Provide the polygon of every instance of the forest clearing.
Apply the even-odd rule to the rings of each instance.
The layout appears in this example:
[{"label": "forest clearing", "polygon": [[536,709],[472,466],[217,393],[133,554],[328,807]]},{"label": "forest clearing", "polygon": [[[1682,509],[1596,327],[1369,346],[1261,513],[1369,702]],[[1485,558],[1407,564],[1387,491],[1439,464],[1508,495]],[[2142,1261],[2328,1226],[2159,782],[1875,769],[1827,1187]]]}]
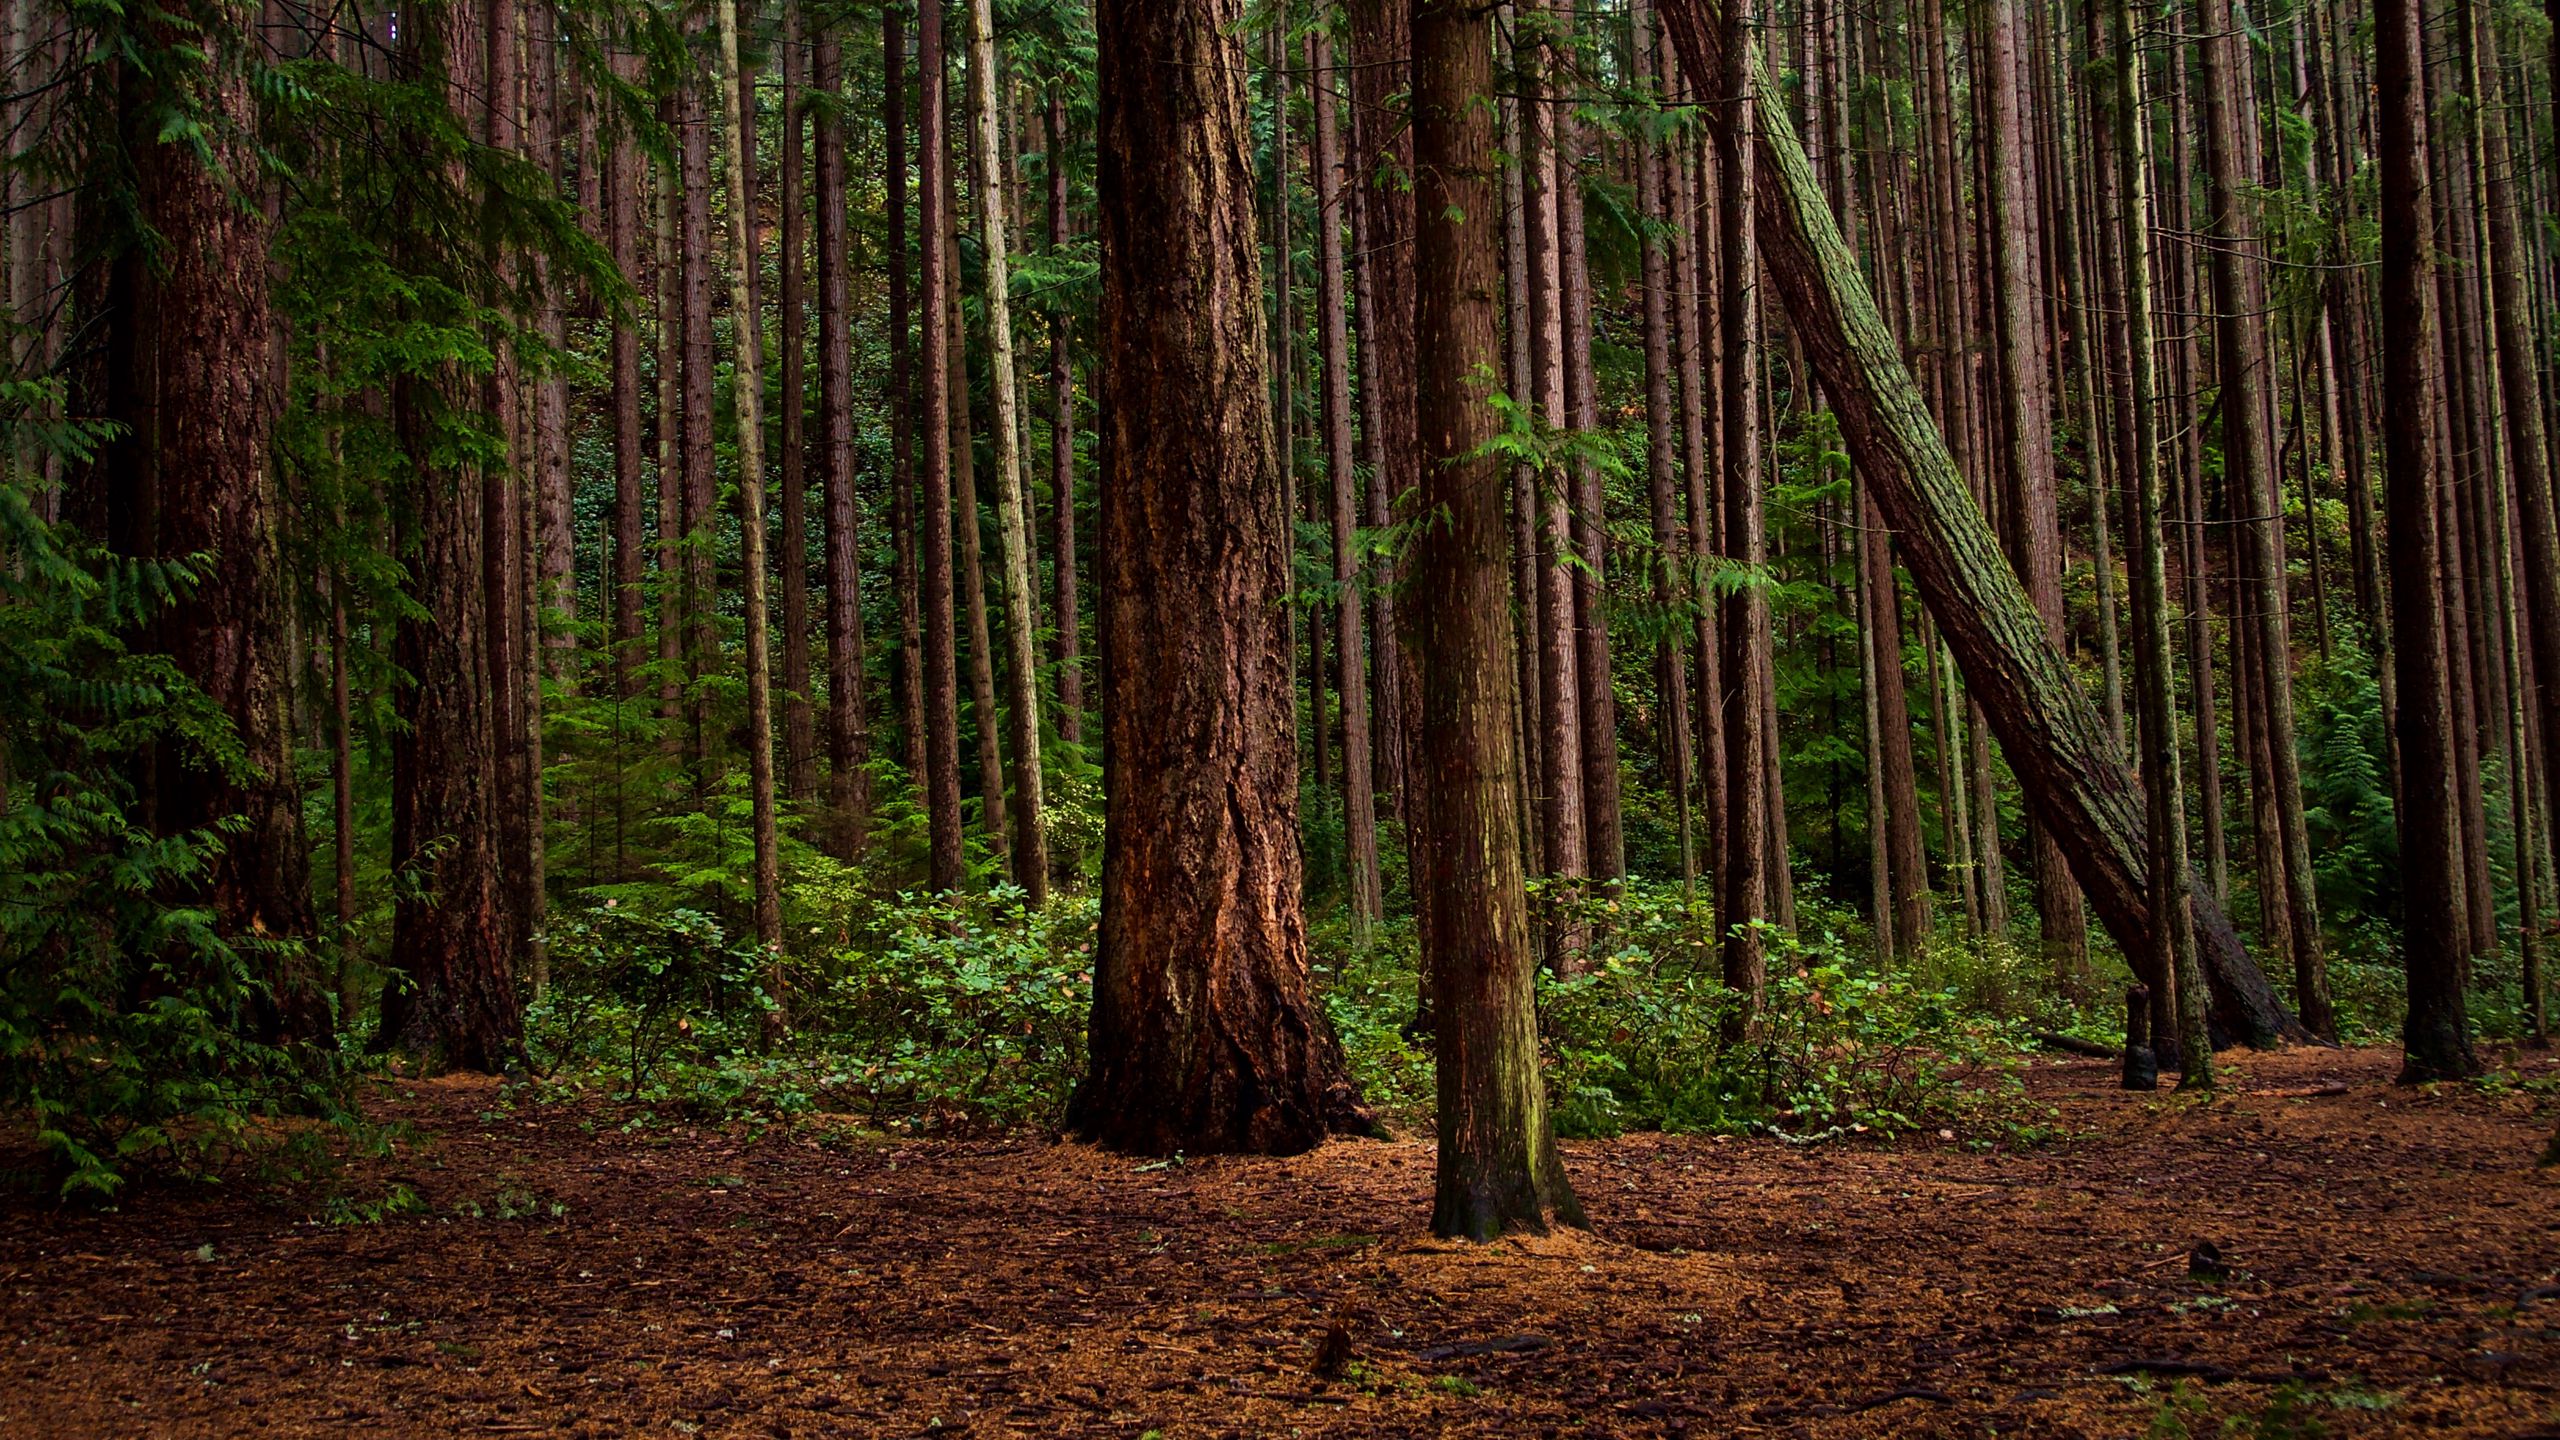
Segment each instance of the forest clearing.
[{"label": "forest clearing", "polygon": [[415,1212],[332,1220],[317,1190],[140,1196],[116,1216],[12,1210],[0,1243],[0,1429],[53,1435],[835,1434],[1362,1435],[2540,1436],[2560,1433],[2560,1177],[2531,1165],[2542,1136],[2524,1099],[2393,1088],[2391,1053],[2297,1051],[2240,1061],[2213,1102],[2125,1098],[2103,1062],[2039,1063],[2028,1085],[2071,1137],[2044,1147],[1788,1145],[1766,1138],[1637,1136],[1565,1147],[1594,1229],[1479,1247],[1426,1238],[1431,1148],[1414,1140],[1340,1142],[1301,1157],[1145,1163],[1082,1146],[895,1140],[822,1120],[756,1140],[693,1125],[619,1130],[606,1106],[505,1102],[489,1079],[403,1084],[378,1110],[416,1129],[394,1157],[339,1178],[361,1196],[414,1185]]}]

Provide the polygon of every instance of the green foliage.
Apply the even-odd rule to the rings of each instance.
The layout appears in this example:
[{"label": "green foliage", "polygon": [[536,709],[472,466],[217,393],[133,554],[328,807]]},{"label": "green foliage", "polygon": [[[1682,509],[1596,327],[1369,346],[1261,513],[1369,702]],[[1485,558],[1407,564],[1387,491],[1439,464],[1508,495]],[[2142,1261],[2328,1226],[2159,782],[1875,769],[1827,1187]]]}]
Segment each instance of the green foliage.
[{"label": "green foliage", "polygon": [[[250,1039],[272,941],[229,943],[185,896],[237,829],[229,824],[162,836],[146,825],[135,779],[154,760],[236,771],[245,761],[226,717],[163,656],[135,652],[126,640],[195,585],[204,562],[121,559],[36,514],[20,481],[0,486],[0,699],[0,1081],[0,1106],[29,1118],[48,1181],[62,1194],[112,1195],[141,1164],[188,1170],[255,1138],[257,1120],[289,1111],[335,1111],[334,1094],[301,1057]],[[17,411],[60,401],[51,384],[0,382],[0,404]],[[104,431],[63,423],[39,438],[82,460]],[[22,432],[0,425],[0,444]]]}]

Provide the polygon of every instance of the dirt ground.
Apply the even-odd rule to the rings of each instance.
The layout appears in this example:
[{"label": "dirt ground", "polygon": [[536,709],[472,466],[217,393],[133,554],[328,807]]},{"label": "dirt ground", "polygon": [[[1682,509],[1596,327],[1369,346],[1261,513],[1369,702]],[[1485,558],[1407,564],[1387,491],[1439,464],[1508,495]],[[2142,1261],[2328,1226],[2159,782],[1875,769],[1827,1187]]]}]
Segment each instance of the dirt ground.
[{"label": "dirt ground", "polygon": [[[412,1186],[423,1212],[333,1224],[314,1193],[236,1187],[138,1194],[110,1214],[24,1204],[0,1211],[0,1435],[1122,1435],[1440,1435],[2560,1436],[2560,1171],[2533,1168],[2551,1113],[2523,1095],[2397,1091],[2388,1052],[2240,1057],[2224,1099],[2204,1108],[2116,1092],[2103,1062],[2039,1064],[2030,1083],[2082,1138],[2016,1153],[1930,1137],[1891,1148],[1644,1136],[1568,1147],[1594,1234],[1475,1248],[1426,1239],[1432,1156],[1427,1141],[1336,1143],[1308,1157],[1153,1166],[1075,1146],[631,1129],[599,1108],[502,1106],[492,1081],[399,1086],[381,1104],[416,1136],[360,1176],[359,1196]],[[2219,1249],[2225,1276],[2196,1275],[2199,1241]]]}]

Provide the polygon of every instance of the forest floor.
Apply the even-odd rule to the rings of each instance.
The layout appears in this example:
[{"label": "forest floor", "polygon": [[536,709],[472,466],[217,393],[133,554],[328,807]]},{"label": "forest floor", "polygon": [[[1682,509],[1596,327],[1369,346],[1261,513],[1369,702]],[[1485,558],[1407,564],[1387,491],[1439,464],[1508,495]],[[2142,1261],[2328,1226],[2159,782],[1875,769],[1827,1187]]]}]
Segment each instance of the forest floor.
[{"label": "forest floor", "polygon": [[[1642,1135],[1566,1147],[1594,1233],[1470,1248],[1426,1238],[1433,1155],[1427,1141],[1334,1143],[1307,1157],[1151,1165],[1073,1145],[905,1141],[805,1126],[756,1141],[714,1129],[639,1127],[595,1104],[509,1105],[489,1080],[390,1085],[375,1107],[409,1136],[391,1155],[337,1175],[334,1219],[316,1190],[252,1185],[134,1193],[110,1213],[17,1202],[0,1211],[0,1435],[832,1435],[1717,1435],[2286,1436],[2404,1434],[2560,1438],[2560,1169],[2535,1169],[2552,1108],[2520,1092],[2396,1090],[2393,1052],[2236,1056],[2212,1104],[2119,1093],[2104,1062],[2038,1063],[2029,1081],[2073,1138],[2019,1151],[1924,1136],[1891,1146]],[[375,1214],[345,1198],[414,1190],[413,1213]],[[2199,1241],[2219,1248],[2224,1277],[2193,1273]]]}]

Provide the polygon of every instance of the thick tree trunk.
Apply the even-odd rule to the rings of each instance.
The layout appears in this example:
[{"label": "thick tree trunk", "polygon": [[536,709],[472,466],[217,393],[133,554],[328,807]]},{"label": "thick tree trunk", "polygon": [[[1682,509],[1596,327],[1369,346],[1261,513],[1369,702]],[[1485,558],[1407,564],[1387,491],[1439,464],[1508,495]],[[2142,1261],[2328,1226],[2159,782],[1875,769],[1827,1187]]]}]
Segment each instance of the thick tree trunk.
[{"label": "thick tree trunk", "polygon": [[1439,1139],[1433,1227],[1437,1235],[1488,1240],[1506,1232],[1584,1223],[1551,1134],[1540,1069],[1532,987],[1535,945],[1527,914],[1515,793],[1520,783],[1504,562],[1503,466],[1484,452],[1497,427],[1482,381],[1496,366],[1496,196],[1490,96],[1493,84],[1490,26],[1482,10],[1456,0],[1416,0],[1411,98],[1415,134],[1417,353],[1436,357],[1418,373],[1423,505],[1446,520],[1424,529],[1411,559],[1415,583],[1407,616],[1421,702],[1413,854],[1435,1009]]},{"label": "thick tree trunk", "polygon": [[[921,696],[925,796],[929,835],[929,886],[938,893],[959,890],[965,874],[961,813],[957,671],[952,553],[951,349],[946,340],[952,278],[946,267],[949,196],[945,71],[941,6],[920,6],[918,37],[918,232],[919,268],[918,403],[910,441],[923,458],[914,548],[922,658]],[[895,18],[884,22],[892,49],[898,33]]]},{"label": "thick tree trunk", "polygon": [[270,221],[235,192],[257,175],[257,151],[247,142],[256,109],[231,5],[207,0],[180,12],[205,24],[200,32],[165,17],[165,42],[183,48],[201,35],[214,43],[160,84],[189,91],[217,117],[208,150],[147,136],[136,152],[135,198],[142,216],[165,241],[110,323],[150,333],[150,344],[116,349],[168,359],[128,378],[121,389],[144,402],[126,420],[136,443],[150,448],[154,490],[152,554],[214,557],[202,581],[160,621],[158,644],[233,724],[242,764],[229,774],[170,745],[155,770],[154,817],[160,834],[185,834],[237,816],[245,828],[228,837],[193,887],[214,926],[264,988],[253,996],[249,1024],[259,1039],[326,1046],[332,1031],[329,1005],[309,948],[318,938],[288,704],[292,666],[278,544],[279,508],[269,483],[270,437],[280,402],[268,360],[277,338],[269,303]]},{"label": "thick tree trunk", "polygon": [[[2476,1072],[2463,991],[2468,956],[2463,948],[2445,644],[2438,569],[2435,489],[2441,476],[2434,435],[2423,406],[2384,406],[2388,543],[2403,780],[2399,817],[2407,992],[2404,1081],[2462,1078]],[[2376,15],[2382,332],[2387,394],[2408,397],[2435,393],[2434,247],[2427,229],[2431,186],[2427,149],[2420,0],[2379,0]]]},{"label": "thick tree trunk", "polygon": [[1297,777],[1286,639],[1286,518],[1274,456],[1238,0],[1106,0],[1098,7],[1102,245],[1101,406],[1106,428],[1099,609],[1104,683],[1106,839],[1090,1067],[1070,1106],[1069,1127],[1114,1147],[1151,1154],[1304,1151],[1333,1131],[1367,1127],[1328,1021],[1310,988],[1296,828]]},{"label": "thick tree trunk", "polygon": [[[1010,854],[1014,879],[1035,906],[1046,901],[1048,881],[1042,767],[1036,601],[1030,548],[1029,507],[1023,484],[1022,429],[1009,296],[1008,226],[1000,193],[1003,150],[997,115],[998,71],[992,0],[970,0],[971,22],[969,84],[978,178],[983,295],[988,341],[996,516],[1005,616],[1009,734],[1012,749]],[[1000,782],[991,776],[986,790],[993,805],[1005,793]],[[981,726],[993,723],[992,713],[981,716]]]},{"label": "thick tree trunk", "polygon": [[[1854,461],[1874,482],[1876,499],[1905,542],[1904,558],[1923,597],[1940,616],[1958,619],[1944,630],[2037,813],[2064,846],[2080,885],[2121,945],[2134,954],[2147,944],[2155,888],[2148,875],[2145,832],[2128,771],[2106,741],[2101,720],[2080,690],[1975,507],[1839,235],[1819,186],[1782,114],[1763,112],[1755,150],[1771,174],[1754,211],[1769,266],[1815,368],[1838,410]],[[2196,896],[2195,905],[2216,1022],[2228,1036],[2257,1045],[2309,1037],[2282,1008],[2210,897]],[[1667,0],[1662,11],[1692,73],[1725,73],[1726,37],[1709,23],[1703,0]],[[1735,46],[1735,56],[1748,65],[1747,47]]]},{"label": "thick tree trunk", "polygon": [[[494,745],[489,701],[492,682],[484,601],[482,488],[476,475],[437,464],[436,413],[444,404],[467,403],[459,371],[447,366],[432,373],[397,375],[390,396],[394,426],[412,467],[400,537],[414,605],[396,621],[392,659],[414,682],[395,691],[391,866],[415,883],[396,886],[391,961],[395,981],[384,989],[378,1045],[407,1053],[429,1068],[495,1071],[516,1056],[522,1044],[494,825]],[[402,37],[404,70],[440,80],[459,122],[481,101],[483,50],[469,11],[442,3],[407,12]]]}]

